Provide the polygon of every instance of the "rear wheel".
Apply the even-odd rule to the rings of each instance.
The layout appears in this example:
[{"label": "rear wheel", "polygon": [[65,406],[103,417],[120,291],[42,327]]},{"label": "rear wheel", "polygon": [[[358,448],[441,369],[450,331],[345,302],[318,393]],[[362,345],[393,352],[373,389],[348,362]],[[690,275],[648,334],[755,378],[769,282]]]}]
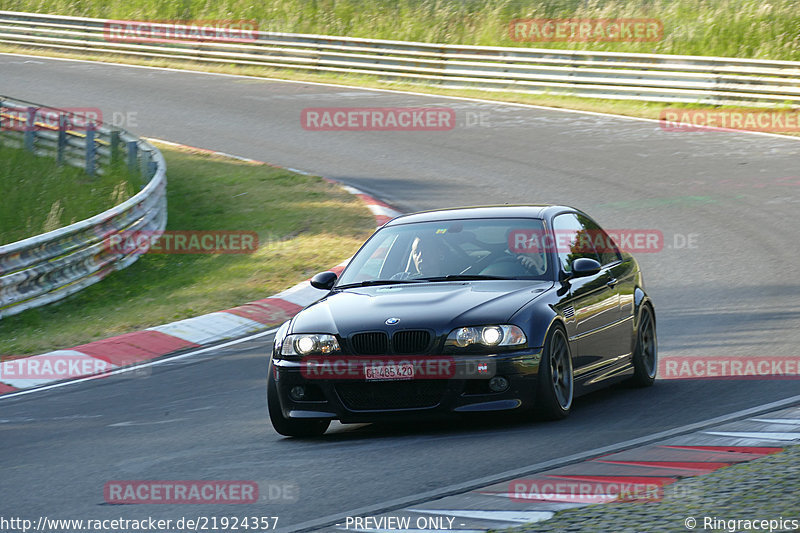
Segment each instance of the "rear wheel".
[{"label": "rear wheel", "polygon": [[315,420],[293,419],[286,418],[282,413],[278,396],[277,383],[275,380],[272,364],[270,362],[267,389],[267,400],[269,416],[274,429],[281,435],[292,437],[314,437],[323,435],[330,424],[330,420]]},{"label": "rear wheel", "polygon": [[573,399],[574,384],[571,354],[565,331],[560,325],[555,325],[548,334],[543,350],[538,375],[536,405],[535,409],[540,418],[548,420],[556,420],[565,418],[569,414]]},{"label": "rear wheel", "polygon": [[646,304],[642,308],[632,360],[634,368],[634,375],[630,378],[629,383],[635,386],[642,387],[651,386],[654,382],[656,374],[657,364],[657,343],[654,316],[651,307]]}]

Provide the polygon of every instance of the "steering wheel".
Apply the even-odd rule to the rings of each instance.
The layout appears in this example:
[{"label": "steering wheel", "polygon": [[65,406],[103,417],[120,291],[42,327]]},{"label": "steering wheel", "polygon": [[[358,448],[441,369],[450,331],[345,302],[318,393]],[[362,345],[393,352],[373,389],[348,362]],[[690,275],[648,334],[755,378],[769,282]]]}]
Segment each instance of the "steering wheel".
[{"label": "steering wheel", "polygon": [[530,275],[530,271],[513,256],[509,255],[509,256],[500,258],[500,259],[489,265],[479,272],[479,274],[502,276],[503,277],[525,276]]},{"label": "steering wheel", "polygon": [[476,272],[481,270],[487,263],[491,264],[491,263],[497,256],[501,256],[507,254],[507,250],[494,250],[485,256],[476,261],[476,262],[459,273],[464,274],[474,269]]}]

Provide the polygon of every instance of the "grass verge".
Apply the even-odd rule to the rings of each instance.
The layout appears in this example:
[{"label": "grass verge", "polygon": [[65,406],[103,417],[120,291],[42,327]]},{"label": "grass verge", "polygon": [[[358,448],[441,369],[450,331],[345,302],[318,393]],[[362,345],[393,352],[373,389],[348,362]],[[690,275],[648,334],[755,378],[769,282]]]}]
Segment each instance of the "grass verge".
[{"label": "grass verge", "polygon": [[260,246],[257,253],[204,255],[146,254],[130,267],[58,303],[24,312],[0,321],[0,354],[17,355],[33,354],[76,345],[234,306],[269,296],[341,261],[353,253],[374,229],[374,219],[355,196],[316,177],[299,175],[289,171],[176,148],[159,145],[167,161],[169,230],[244,230],[258,232]]},{"label": "grass verge", "polygon": [[[261,30],[458,44],[584,49],[652,53],[705,55],[800,60],[800,11],[795,0],[704,0],[650,0],[643,2],[616,0],[463,0],[456,2],[445,0],[264,0],[257,2],[234,0],[211,2],[204,0],[143,0],[134,3],[121,0],[5,0],[3,9],[9,10],[133,20],[257,20]],[[663,39],[653,42],[519,42],[512,39],[508,27],[512,20],[531,18],[578,18],[582,19],[655,18],[663,23]]]},{"label": "grass verge", "polygon": [[37,157],[24,150],[0,145],[0,188],[3,192],[2,205],[0,212],[0,244],[7,244],[62,227],[102,212],[130,198],[138,189],[139,178],[130,174],[123,168],[115,168],[102,175],[90,176],[81,169],[69,166],[58,166],[52,157]]}]

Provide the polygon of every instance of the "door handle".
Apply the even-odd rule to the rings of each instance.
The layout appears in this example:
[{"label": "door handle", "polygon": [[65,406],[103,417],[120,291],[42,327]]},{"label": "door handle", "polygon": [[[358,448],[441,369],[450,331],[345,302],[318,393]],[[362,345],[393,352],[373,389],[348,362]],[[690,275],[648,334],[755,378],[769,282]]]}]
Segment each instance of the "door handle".
[{"label": "door handle", "polygon": [[606,286],[613,288],[618,282],[619,281],[615,278],[611,278],[606,284],[608,285]]}]

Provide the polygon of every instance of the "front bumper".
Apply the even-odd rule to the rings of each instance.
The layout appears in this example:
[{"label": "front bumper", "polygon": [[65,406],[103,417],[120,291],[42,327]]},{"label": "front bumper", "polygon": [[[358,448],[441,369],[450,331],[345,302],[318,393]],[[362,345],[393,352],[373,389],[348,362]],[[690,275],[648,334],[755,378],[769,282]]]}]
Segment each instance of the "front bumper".
[{"label": "front bumper", "polygon": [[[272,365],[283,417],[302,419],[337,419],[344,423],[367,422],[386,420],[436,418],[476,412],[521,410],[533,408],[541,353],[539,348],[488,355],[429,356],[433,358],[450,357],[456,367],[451,377],[428,378],[387,381],[368,381],[362,377],[343,379],[322,377],[304,370],[300,362],[286,359],[273,359]],[[510,386],[503,392],[493,392],[488,388],[489,379],[494,376],[506,377]],[[302,400],[293,399],[289,392],[299,385],[307,392]],[[490,369],[486,375],[476,375],[474,371],[481,363]]]}]

